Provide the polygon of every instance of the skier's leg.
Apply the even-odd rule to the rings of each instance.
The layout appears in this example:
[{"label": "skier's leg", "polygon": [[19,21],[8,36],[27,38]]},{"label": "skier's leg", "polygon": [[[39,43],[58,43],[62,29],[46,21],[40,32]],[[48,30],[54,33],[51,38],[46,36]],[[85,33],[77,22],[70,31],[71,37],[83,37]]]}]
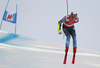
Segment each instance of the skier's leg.
[{"label": "skier's leg", "polygon": [[76,52],[77,47],[73,47],[73,55],[72,64],[76,63],[75,62],[75,58]]},{"label": "skier's leg", "polygon": [[63,30],[66,36],[66,40],[65,47],[66,45],[65,50],[65,55],[63,64],[66,64],[67,56],[68,51],[69,47],[70,39],[70,34],[68,29],[67,28],[63,28]]},{"label": "skier's leg", "polygon": [[74,25],[70,31],[70,33],[73,39],[73,47],[77,47],[77,43],[76,36],[76,32],[74,27]]},{"label": "skier's leg", "polygon": [[66,64],[67,56],[68,51],[69,47],[66,47],[65,51],[65,55],[64,59],[63,64]]},{"label": "skier's leg", "polygon": [[62,30],[64,31],[64,33],[66,36],[65,49],[66,47],[65,52],[66,53],[67,53],[69,48],[70,38],[70,34],[68,29],[66,28]]},{"label": "skier's leg", "polygon": [[63,64],[66,64],[67,56],[67,55],[69,48],[69,40],[67,36],[66,40],[66,44],[64,45],[66,45],[65,50],[65,55]]},{"label": "skier's leg", "polygon": [[66,44],[65,42],[66,47],[69,47],[70,40],[70,36],[69,31],[66,36]]},{"label": "skier's leg", "polygon": [[68,53],[69,48],[70,47],[66,46],[65,53]]},{"label": "skier's leg", "polygon": [[75,56],[77,48],[76,37],[75,28],[73,27],[70,31],[71,34],[73,39],[73,57],[72,64],[76,63],[75,62]]}]

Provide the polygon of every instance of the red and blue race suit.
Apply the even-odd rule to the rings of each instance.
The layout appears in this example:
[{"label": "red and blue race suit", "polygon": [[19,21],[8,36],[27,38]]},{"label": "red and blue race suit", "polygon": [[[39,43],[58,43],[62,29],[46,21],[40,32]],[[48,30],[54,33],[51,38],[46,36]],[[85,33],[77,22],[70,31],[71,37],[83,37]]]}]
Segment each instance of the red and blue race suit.
[{"label": "red and blue race suit", "polygon": [[74,26],[74,24],[78,22],[79,20],[79,18],[77,17],[72,21],[70,17],[70,15],[66,15],[68,16],[64,16],[58,23],[59,27],[58,25],[58,30],[61,30],[61,25],[63,22],[63,28],[62,26],[63,31],[66,36],[66,44],[65,44],[68,48],[69,46],[70,40],[70,36],[72,36],[73,40],[73,47],[77,47],[76,36],[76,32]]}]

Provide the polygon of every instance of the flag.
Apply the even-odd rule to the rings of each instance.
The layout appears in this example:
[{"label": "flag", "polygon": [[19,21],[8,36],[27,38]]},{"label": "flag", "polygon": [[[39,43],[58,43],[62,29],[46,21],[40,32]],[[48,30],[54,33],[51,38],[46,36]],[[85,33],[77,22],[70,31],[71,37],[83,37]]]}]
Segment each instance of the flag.
[{"label": "flag", "polygon": [[17,13],[13,14],[9,14],[6,10],[4,13],[3,20],[6,21],[13,23],[16,23]]}]

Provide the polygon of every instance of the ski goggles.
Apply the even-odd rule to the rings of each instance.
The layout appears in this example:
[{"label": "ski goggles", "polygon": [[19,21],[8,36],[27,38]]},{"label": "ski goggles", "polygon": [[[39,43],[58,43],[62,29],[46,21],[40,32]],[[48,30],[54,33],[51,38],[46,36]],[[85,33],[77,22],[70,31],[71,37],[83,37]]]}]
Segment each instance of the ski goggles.
[{"label": "ski goggles", "polygon": [[69,16],[73,19],[75,19],[77,17],[71,16]]}]

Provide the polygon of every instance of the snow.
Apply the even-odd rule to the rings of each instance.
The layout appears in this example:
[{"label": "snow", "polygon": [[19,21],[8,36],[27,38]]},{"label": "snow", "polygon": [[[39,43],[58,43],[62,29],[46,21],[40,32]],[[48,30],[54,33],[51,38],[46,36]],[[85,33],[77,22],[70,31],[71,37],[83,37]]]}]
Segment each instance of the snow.
[{"label": "snow", "polygon": [[[75,64],[71,64],[72,60],[72,56],[73,56],[72,52],[72,48],[70,45],[70,47],[67,59],[67,64],[64,65],[63,63],[64,55],[64,49],[65,49],[63,44],[60,44],[49,42],[44,41],[30,38],[18,35],[19,36],[13,39],[9,39],[9,40],[2,43],[1,41],[0,46],[0,68],[100,68],[100,52],[92,51],[84,49],[78,48],[78,50],[76,56],[76,60]],[[9,33],[2,31],[0,31],[0,39],[7,35]]]}]

